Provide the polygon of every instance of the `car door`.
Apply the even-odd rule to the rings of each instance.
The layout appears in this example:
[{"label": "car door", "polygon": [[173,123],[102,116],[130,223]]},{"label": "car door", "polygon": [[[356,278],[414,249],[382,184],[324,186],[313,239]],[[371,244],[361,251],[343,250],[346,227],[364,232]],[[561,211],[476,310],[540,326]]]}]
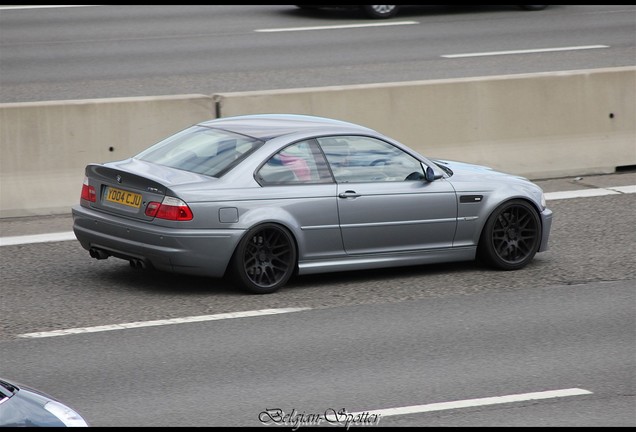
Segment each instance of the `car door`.
[{"label": "car door", "polygon": [[[309,261],[324,258],[340,257],[345,255],[338,222],[337,201],[337,189],[323,154],[314,140],[307,140],[294,143],[282,149],[272,156],[257,170],[255,178],[264,189],[258,206],[262,211],[286,220],[289,226],[298,228],[295,233],[297,237],[298,254],[301,261]],[[281,210],[287,216],[283,217],[273,209]]]},{"label": "car door", "polygon": [[423,165],[419,160],[389,143],[375,138],[363,136],[340,136],[318,139],[337,183],[337,199],[339,219],[344,246],[347,254],[362,254],[417,251],[451,247],[456,228],[457,205],[454,189],[446,180],[440,179],[430,182],[425,180]]}]

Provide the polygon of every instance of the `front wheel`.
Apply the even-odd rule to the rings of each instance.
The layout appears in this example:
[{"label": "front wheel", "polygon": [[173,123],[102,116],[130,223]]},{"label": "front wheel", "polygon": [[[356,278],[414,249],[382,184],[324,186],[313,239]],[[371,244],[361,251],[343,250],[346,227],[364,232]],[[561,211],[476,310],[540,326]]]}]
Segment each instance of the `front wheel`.
[{"label": "front wheel", "polygon": [[265,294],[274,292],[286,284],[295,271],[297,255],[295,243],[289,231],[281,226],[274,224],[265,224],[253,228],[243,237],[238,246],[231,261],[230,268],[234,282],[241,288],[249,292],[257,294]]},{"label": "front wheel", "polygon": [[487,221],[481,236],[478,248],[478,258],[497,268],[505,270],[514,270],[522,268],[532,260],[538,250],[541,237],[541,224],[539,216],[535,208],[527,202],[522,200],[512,200],[501,205],[494,211]]}]

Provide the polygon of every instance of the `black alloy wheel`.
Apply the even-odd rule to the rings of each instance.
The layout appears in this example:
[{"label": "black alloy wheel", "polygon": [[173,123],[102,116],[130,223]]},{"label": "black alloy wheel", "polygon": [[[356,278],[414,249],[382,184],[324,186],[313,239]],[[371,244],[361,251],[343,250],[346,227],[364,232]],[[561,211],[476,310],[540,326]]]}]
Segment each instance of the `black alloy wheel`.
[{"label": "black alloy wheel", "polygon": [[243,289],[256,294],[265,294],[274,292],[286,284],[295,271],[297,255],[295,243],[288,230],[279,225],[273,224],[265,224],[252,228],[243,238],[239,244],[232,260],[231,269],[236,283]]},{"label": "black alloy wheel", "polygon": [[478,257],[487,263],[497,268],[505,270],[514,270],[522,268],[532,260],[539,247],[542,232],[540,219],[536,209],[528,202],[521,200],[513,200],[500,205],[490,216],[483,230],[478,249]]}]

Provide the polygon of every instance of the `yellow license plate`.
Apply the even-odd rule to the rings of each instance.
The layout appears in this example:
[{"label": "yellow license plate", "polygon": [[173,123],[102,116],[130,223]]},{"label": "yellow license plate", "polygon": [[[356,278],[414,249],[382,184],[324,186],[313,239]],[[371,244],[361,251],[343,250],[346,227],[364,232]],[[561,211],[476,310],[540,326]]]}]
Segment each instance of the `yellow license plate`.
[{"label": "yellow license plate", "polygon": [[139,194],[110,187],[107,189],[106,200],[108,201],[117,203],[131,207],[136,208],[140,208],[142,200],[142,196]]}]

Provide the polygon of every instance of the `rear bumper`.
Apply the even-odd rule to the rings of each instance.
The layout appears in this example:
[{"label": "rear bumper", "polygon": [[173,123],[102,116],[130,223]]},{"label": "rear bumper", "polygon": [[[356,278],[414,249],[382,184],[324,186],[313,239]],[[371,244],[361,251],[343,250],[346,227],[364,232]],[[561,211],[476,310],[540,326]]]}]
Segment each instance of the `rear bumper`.
[{"label": "rear bumper", "polygon": [[128,260],[139,260],[159,270],[187,274],[215,277],[223,277],[232,254],[244,232],[243,230],[228,229],[216,230],[188,229],[178,229],[155,226],[147,222],[134,221],[113,216],[77,205],[72,208],[73,230],[82,247],[87,250],[98,250],[106,255]]}]

